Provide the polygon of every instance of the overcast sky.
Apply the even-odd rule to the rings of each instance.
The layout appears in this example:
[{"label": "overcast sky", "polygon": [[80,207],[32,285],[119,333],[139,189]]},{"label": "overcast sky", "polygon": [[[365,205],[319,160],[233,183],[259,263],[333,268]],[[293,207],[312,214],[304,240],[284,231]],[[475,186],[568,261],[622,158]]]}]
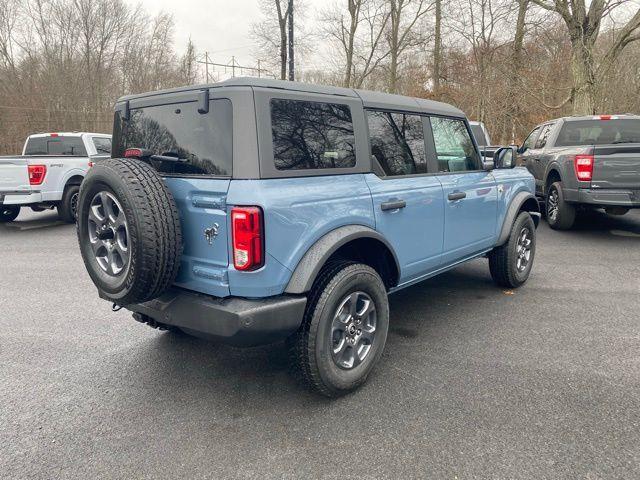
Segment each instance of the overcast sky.
[{"label": "overcast sky", "polygon": [[[260,19],[260,12],[257,0],[126,0],[132,5],[141,4],[148,13],[154,15],[162,11],[172,14],[175,23],[174,40],[176,51],[182,52],[190,36],[199,53],[209,52],[212,60],[221,63],[228,63],[233,54],[242,65],[253,65],[255,48],[250,37],[251,24]],[[311,11],[314,5],[319,5],[327,4],[326,0],[306,0]]]}]

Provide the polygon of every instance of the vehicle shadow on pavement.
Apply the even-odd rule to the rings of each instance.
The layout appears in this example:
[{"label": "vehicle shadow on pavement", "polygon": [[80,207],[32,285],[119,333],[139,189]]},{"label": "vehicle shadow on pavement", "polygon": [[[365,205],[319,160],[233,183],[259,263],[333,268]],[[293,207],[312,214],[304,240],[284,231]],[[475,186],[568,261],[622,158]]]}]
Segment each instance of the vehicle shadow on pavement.
[{"label": "vehicle shadow on pavement", "polygon": [[[327,400],[305,390],[292,367],[284,342],[253,348],[236,348],[199,339],[182,333],[162,332],[144,345],[138,345],[131,352],[130,371],[122,373],[124,378],[131,376],[135,384],[150,386],[149,395],[159,402],[170,402],[181,396],[198,397],[204,403],[208,397],[214,402],[232,399],[240,412],[247,408],[265,411],[271,409],[271,401],[265,403],[264,398],[295,398],[301,401],[322,404]],[[485,261],[479,260],[466,267],[436,277],[392,295],[390,299],[390,327],[385,352],[394,351],[399,344],[419,342],[419,349],[433,349],[438,340],[430,336],[431,329],[464,317],[460,300],[484,299],[505,294],[491,282]],[[384,376],[387,369],[404,368],[401,359],[385,353],[373,376]]]},{"label": "vehicle shadow on pavement", "polygon": [[15,221],[4,224],[0,224],[0,231],[21,231],[46,229],[56,227],[68,226],[70,225],[60,220],[59,219],[56,212],[44,212],[26,216],[20,215]]},{"label": "vehicle shadow on pavement", "polygon": [[[635,237],[640,235],[640,211],[632,211],[622,216],[607,215],[604,211],[594,210],[588,210],[578,213],[575,224],[571,231],[582,232],[593,232],[608,231],[614,235]],[[625,231],[630,235],[624,235]]]}]

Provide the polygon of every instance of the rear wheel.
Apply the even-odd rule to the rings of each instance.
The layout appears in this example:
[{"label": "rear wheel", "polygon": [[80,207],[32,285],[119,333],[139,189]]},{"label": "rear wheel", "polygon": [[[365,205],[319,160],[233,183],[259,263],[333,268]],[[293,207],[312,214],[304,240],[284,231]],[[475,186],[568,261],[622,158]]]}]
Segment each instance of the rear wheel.
[{"label": "rear wheel", "polygon": [[552,229],[561,230],[569,230],[574,224],[576,216],[576,210],[573,205],[565,201],[562,186],[562,182],[554,182],[549,186],[545,200],[546,206],[546,217],[549,225]]},{"label": "rear wheel", "polygon": [[20,212],[20,205],[0,205],[0,223],[11,222],[17,218]]},{"label": "rear wheel", "polygon": [[58,211],[58,215],[61,220],[67,223],[76,223],[78,202],[80,189],[80,185],[70,185],[65,188],[60,204],[57,206]]},{"label": "rear wheel", "polygon": [[314,390],[328,397],[336,397],[354,390],[364,383],[382,354],[387,336],[389,317],[387,293],[383,281],[375,270],[366,265],[349,262],[341,262],[329,266],[322,271],[310,294],[302,325],[299,330],[289,341],[292,355],[304,382]]}]

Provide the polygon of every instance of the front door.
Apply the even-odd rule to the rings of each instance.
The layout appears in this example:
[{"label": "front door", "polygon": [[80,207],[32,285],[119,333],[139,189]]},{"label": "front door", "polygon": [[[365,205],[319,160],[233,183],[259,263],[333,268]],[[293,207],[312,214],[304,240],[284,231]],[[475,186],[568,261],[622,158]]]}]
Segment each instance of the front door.
[{"label": "front door", "polygon": [[435,271],[440,267],[443,243],[444,207],[442,187],[436,175],[428,175],[425,151],[425,128],[420,115],[368,110],[367,115],[372,157],[375,173],[365,175],[372,196],[377,230],[392,244],[400,264],[400,284],[411,281]]},{"label": "front door", "polygon": [[446,266],[487,250],[494,244],[496,233],[498,197],[495,179],[491,173],[483,170],[480,156],[470,134],[466,121],[452,118],[432,117],[430,122],[433,136],[433,146],[437,160],[438,178],[442,185],[445,215],[444,239],[442,263]]}]

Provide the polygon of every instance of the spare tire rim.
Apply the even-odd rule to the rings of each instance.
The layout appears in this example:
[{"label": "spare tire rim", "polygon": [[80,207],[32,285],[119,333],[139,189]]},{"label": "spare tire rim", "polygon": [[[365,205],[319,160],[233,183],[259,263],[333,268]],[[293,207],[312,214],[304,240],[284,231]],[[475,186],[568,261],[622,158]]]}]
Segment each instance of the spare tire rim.
[{"label": "spare tire rim", "polygon": [[338,367],[348,370],[356,367],[363,362],[370,353],[375,339],[377,321],[375,304],[369,295],[361,291],[357,291],[349,294],[340,302],[332,320],[331,344],[332,359]]},{"label": "spare tire rim", "polygon": [[521,230],[516,246],[516,269],[521,273],[525,271],[531,259],[531,254],[533,241],[531,232],[529,228],[526,227]]},{"label": "spare tire rim", "polygon": [[117,276],[126,270],[130,262],[130,255],[128,229],[125,213],[117,199],[109,192],[101,191],[92,198],[88,215],[88,230],[90,243],[96,262],[104,272],[111,276]]}]

